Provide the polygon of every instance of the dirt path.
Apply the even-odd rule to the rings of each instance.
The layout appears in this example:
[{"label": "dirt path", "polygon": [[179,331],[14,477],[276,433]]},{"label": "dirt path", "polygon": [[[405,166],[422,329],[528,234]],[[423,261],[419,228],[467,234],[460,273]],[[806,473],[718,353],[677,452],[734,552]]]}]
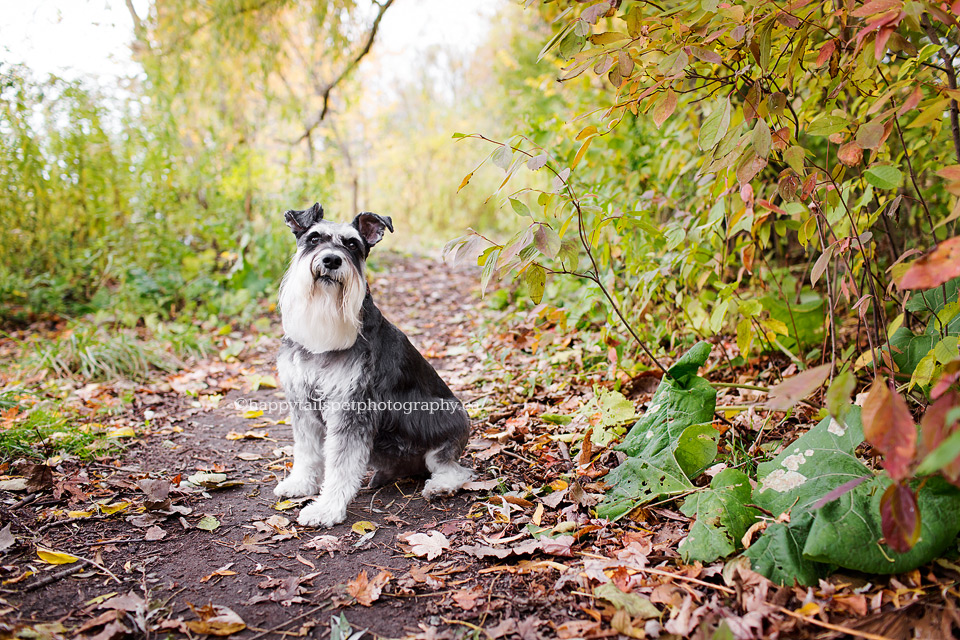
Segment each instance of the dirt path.
[{"label": "dirt path", "polygon": [[[179,619],[196,619],[190,608],[211,604],[230,607],[249,627],[240,637],[252,637],[285,624],[285,631],[305,631],[313,625],[327,628],[332,615],[343,612],[352,627],[388,637],[401,637],[442,623],[444,602],[461,593],[465,605],[489,595],[486,590],[470,590],[477,568],[459,559],[420,560],[398,549],[398,534],[438,531],[451,542],[469,543],[477,527],[469,515],[473,497],[467,494],[428,503],[419,495],[420,485],[412,481],[375,491],[363,490],[350,506],[347,522],[330,530],[305,529],[295,524],[299,504],[279,503],[271,491],[290,461],[292,437],[281,408],[282,393],[271,386],[276,339],[265,339],[247,353],[239,366],[209,362],[174,378],[155,392],[137,394],[136,415],[149,421],[150,434],[116,465],[78,466],[78,490],[108,505],[130,504],[116,514],[87,517],[51,512],[45,504],[63,506],[49,499],[16,509],[16,522],[37,533],[41,547],[85,557],[112,571],[117,580],[90,568],[37,589],[34,576],[6,589],[12,623],[58,622],[69,628],[114,609],[97,608],[112,594],[133,594],[125,609],[166,607],[143,625],[141,632],[167,619],[166,627],[175,630]],[[468,347],[477,312],[473,278],[426,260],[395,258],[383,263],[373,278],[374,297],[386,315],[406,332],[462,399],[471,400],[470,373],[480,362]],[[173,488],[166,510],[145,510],[141,479],[184,481],[198,472],[221,474],[229,488]],[[42,568],[28,547],[8,561]],[[364,585],[363,580],[388,580],[377,598],[376,586]],[[38,571],[45,578],[63,567]],[[461,615],[477,606],[455,606]],[[252,389],[261,375],[264,388]]]}]

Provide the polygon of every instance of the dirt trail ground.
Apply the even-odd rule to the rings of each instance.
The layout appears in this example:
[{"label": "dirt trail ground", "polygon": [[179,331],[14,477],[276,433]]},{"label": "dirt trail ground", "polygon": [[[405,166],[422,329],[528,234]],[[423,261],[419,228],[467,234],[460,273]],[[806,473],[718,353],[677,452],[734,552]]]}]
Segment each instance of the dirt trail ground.
[{"label": "dirt trail ground", "polygon": [[[37,563],[30,544],[5,559],[5,564],[47,568],[5,590],[13,623],[59,622],[69,628],[112,609],[97,608],[105,595],[133,593],[129,609],[141,601],[167,606],[144,624],[146,629],[162,620],[195,619],[190,608],[212,604],[230,607],[249,627],[240,637],[251,637],[290,622],[284,630],[298,632],[317,624],[326,631],[332,614],[342,612],[353,627],[391,638],[424,631],[419,625],[442,625],[443,602],[472,582],[476,572],[466,563],[441,559],[429,563],[398,549],[397,534],[439,531],[449,540],[472,535],[476,526],[468,516],[474,495],[464,494],[428,503],[418,494],[422,484],[412,481],[374,491],[364,489],[350,507],[347,521],[331,530],[304,529],[295,523],[298,505],[279,503],[271,491],[290,460],[292,436],[280,404],[282,392],[273,388],[250,389],[252,379],[274,376],[275,339],[265,340],[239,366],[205,363],[154,391],[136,394],[136,418],[149,418],[149,433],[116,464],[78,466],[74,487],[111,506],[130,501],[130,506],[113,515],[40,520],[50,507],[66,507],[65,501],[45,496],[3,514],[38,536],[42,547],[91,559],[111,571],[117,580],[92,567],[35,589],[37,581],[64,569]],[[475,395],[467,381],[477,360],[468,347],[478,303],[471,277],[426,260],[398,259],[373,276],[373,293],[384,314],[404,330],[465,402]],[[184,480],[198,472],[221,473],[238,485],[226,488],[169,492],[176,511],[140,513],[145,496],[137,482],[146,478]],[[362,572],[372,581],[389,571],[389,582],[370,607],[355,604],[363,598]],[[188,393],[235,386],[214,407],[205,399],[199,409]],[[220,524],[212,532],[196,527],[209,515]],[[496,597],[483,590],[486,610]],[[419,593],[427,583],[439,588]],[[359,590],[360,597],[350,596],[349,589]]]}]

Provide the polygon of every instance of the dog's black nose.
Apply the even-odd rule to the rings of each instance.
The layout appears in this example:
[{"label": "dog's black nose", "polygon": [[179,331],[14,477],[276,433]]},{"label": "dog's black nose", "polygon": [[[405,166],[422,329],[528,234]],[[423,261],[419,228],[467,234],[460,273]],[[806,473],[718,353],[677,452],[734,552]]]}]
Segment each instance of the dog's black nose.
[{"label": "dog's black nose", "polygon": [[322,263],[325,268],[329,270],[336,270],[341,266],[342,262],[342,257],[335,255],[327,255],[322,258]]}]

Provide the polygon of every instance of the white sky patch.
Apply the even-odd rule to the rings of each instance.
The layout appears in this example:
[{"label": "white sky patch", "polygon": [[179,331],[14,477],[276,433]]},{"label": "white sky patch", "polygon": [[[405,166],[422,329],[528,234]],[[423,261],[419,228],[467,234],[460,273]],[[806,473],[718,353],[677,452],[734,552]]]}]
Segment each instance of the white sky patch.
[{"label": "white sky patch", "polygon": [[781,493],[790,491],[802,485],[806,482],[807,478],[803,475],[793,470],[776,469],[763,480],[760,491],[769,489]]},{"label": "white sky patch", "polygon": [[[24,63],[41,79],[52,73],[70,79],[84,77],[107,83],[142,73],[141,66],[132,60],[130,46],[133,39],[133,24],[124,0],[0,0],[0,63]],[[503,0],[480,2],[473,0],[397,0],[384,16],[371,54],[364,59],[360,71],[383,91],[413,78],[418,71],[428,65],[427,58],[438,47],[452,55],[467,56],[486,40],[493,18],[507,3]],[[149,14],[150,0],[133,0],[134,7],[142,18]]]}]

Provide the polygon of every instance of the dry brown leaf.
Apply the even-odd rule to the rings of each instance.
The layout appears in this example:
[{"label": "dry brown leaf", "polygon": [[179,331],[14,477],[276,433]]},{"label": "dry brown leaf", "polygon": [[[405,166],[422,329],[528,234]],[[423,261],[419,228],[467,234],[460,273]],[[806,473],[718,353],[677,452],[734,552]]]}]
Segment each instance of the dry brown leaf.
[{"label": "dry brown leaf", "polygon": [[383,588],[389,581],[392,577],[392,573],[388,571],[382,571],[372,580],[369,579],[366,570],[360,572],[357,578],[347,584],[347,590],[349,594],[355,598],[358,603],[364,606],[371,606],[373,602],[379,599]]}]

